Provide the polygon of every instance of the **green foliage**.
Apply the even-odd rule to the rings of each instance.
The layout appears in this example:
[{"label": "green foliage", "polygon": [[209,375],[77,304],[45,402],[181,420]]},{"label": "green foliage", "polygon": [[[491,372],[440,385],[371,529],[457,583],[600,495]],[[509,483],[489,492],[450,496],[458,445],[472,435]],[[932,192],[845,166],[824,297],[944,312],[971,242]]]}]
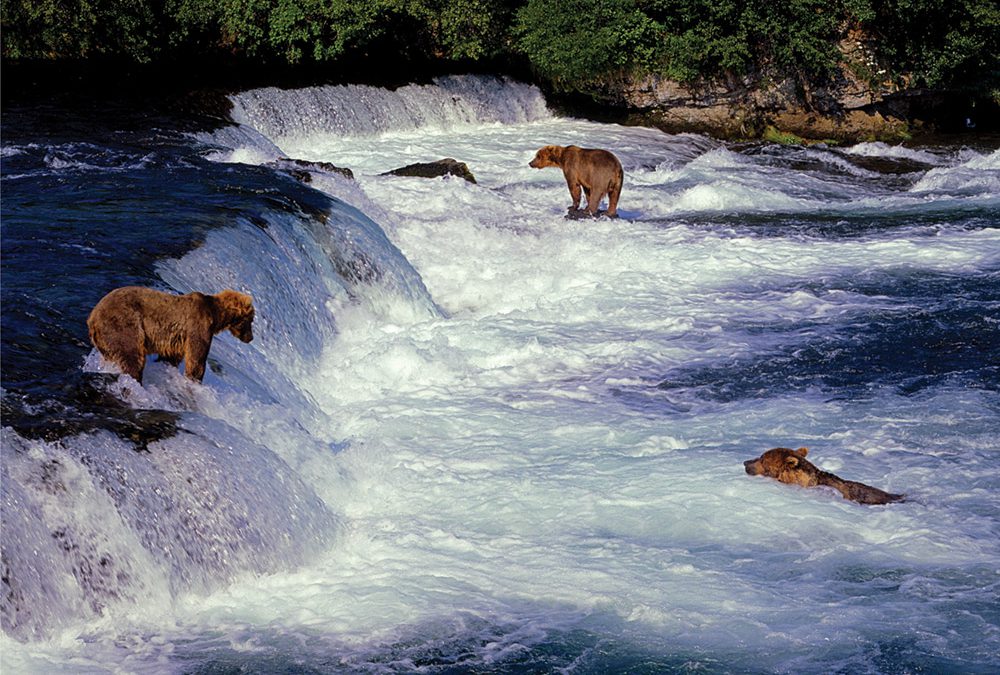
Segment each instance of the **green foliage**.
[{"label": "green foliage", "polygon": [[660,25],[638,9],[636,0],[531,0],[518,12],[515,30],[518,48],[527,55],[540,73],[565,88],[596,83],[615,73],[634,68],[652,68],[655,63],[658,43],[662,36]]},{"label": "green foliage", "polygon": [[873,0],[873,14],[863,25],[877,37],[878,55],[898,75],[911,75],[910,86],[942,87],[980,87],[984,89],[1000,86],[1000,5],[994,0],[951,0],[945,3],[934,0]]},{"label": "green foliage", "polygon": [[379,50],[403,56],[420,55],[451,59],[476,59],[492,56],[499,52],[506,38],[505,26],[509,25],[509,10],[504,3],[487,0],[241,0],[168,0],[168,11],[179,23],[174,42],[182,43],[198,35],[217,35],[222,46],[253,56],[294,63],[305,60],[328,61],[348,54]]},{"label": "green foliage", "polygon": [[[353,54],[384,50],[388,55],[433,57],[449,59],[479,59],[495,56],[505,48],[512,19],[512,4],[490,0],[165,0],[1,0],[3,20],[3,56],[12,59],[53,59],[83,57],[99,54],[125,56],[141,62],[152,58],[163,48],[182,51],[235,53],[274,62],[328,61]],[[161,16],[154,16],[154,7],[163,7]]]},{"label": "green foliage", "polygon": [[782,131],[772,126],[767,126],[761,138],[765,141],[782,145],[806,145],[806,140],[799,136],[790,132]]},{"label": "green foliage", "polygon": [[727,74],[741,76],[756,70],[771,68],[781,72],[790,72],[804,78],[820,76],[831,71],[837,60],[836,39],[843,17],[836,4],[820,0],[787,0],[778,4],[767,0],[647,0],[645,10],[663,25],[668,35],[664,52],[667,76],[684,81]]},{"label": "green foliage", "polygon": [[214,36],[220,46],[231,51],[261,58],[296,63],[306,57],[319,61],[336,58],[353,46],[362,47],[368,42],[379,38],[386,28],[393,25],[397,14],[405,15],[408,3],[383,0],[363,0],[359,2],[338,0],[168,0],[167,9],[179,24],[172,40],[177,44],[184,44],[196,36]]},{"label": "green foliage", "polygon": [[155,51],[156,21],[152,3],[144,0],[0,0],[0,31],[3,41],[2,52],[4,57],[14,59],[37,58],[74,58],[124,54],[139,62],[148,61]]},{"label": "green foliage", "polygon": [[506,47],[509,37],[509,28],[512,22],[512,8],[504,3],[487,0],[453,0],[444,4],[435,23],[439,43],[444,51],[450,58],[469,59],[473,60],[500,55]]},{"label": "green foliage", "polygon": [[0,0],[3,57],[8,60],[83,58],[109,55],[144,62],[171,54],[236,54],[255,61],[276,63],[329,62],[350,57],[390,59],[483,59],[521,55],[541,74],[563,89],[587,91],[624,73],[654,73],[685,82],[726,77],[794,76],[804,83],[836,72],[841,56],[836,45],[850,29],[869,37],[876,59],[872,77],[886,70],[906,85],[940,88],[969,87],[983,91],[1000,90],[1000,6],[996,0],[703,0]]}]

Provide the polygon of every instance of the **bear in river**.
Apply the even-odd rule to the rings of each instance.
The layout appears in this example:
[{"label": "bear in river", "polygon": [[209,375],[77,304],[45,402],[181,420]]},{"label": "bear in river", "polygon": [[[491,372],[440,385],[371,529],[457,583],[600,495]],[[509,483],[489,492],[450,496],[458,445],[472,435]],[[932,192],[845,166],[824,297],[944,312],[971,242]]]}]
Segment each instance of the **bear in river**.
[{"label": "bear in river", "polygon": [[805,459],[808,449],[803,447],[796,450],[785,448],[777,448],[766,451],[758,459],[744,461],[745,471],[751,475],[761,475],[776,479],[780,482],[799,485],[804,487],[827,486],[836,489],[847,499],[863,504],[883,504],[904,501],[905,495],[888,493],[876,488],[857,482],[844,480],[831,473],[821,470]]},{"label": "bear in river", "polygon": [[185,375],[199,383],[203,378],[213,336],[227,329],[236,337],[247,344],[253,339],[252,328],[254,309],[250,295],[228,289],[212,296],[196,292],[183,295],[175,295],[148,288],[130,286],[116,289],[104,296],[92,310],[87,320],[90,340],[105,358],[118,366],[121,371],[141,383],[146,356],[153,353],[175,366],[185,360]]},{"label": "bear in river", "polygon": [[581,189],[587,200],[586,214],[596,217],[602,198],[608,196],[608,210],[602,214],[612,218],[617,217],[617,207],[623,182],[623,171],[621,163],[615,155],[606,150],[581,148],[573,145],[567,146],[550,145],[539,149],[529,164],[532,168],[560,167],[563,171],[572,199],[572,206],[569,210],[570,216],[580,215]]}]

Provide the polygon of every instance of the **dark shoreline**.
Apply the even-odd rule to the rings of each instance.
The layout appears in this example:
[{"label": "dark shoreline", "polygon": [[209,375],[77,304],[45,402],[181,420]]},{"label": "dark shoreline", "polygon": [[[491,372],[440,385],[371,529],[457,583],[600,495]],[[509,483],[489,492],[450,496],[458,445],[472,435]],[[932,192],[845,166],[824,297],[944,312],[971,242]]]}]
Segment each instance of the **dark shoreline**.
[{"label": "dark shoreline", "polygon": [[[966,144],[977,147],[1000,147],[1000,103],[983,96],[952,92],[910,92],[897,97],[895,106],[877,106],[870,113],[893,115],[892,107],[904,110],[895,114],[907,133],[860,139],[856,136],[811,134],[808,126],[792,128],[768,120],[767,115],[747,107],[747,117],[756,117],[759,122],[739,132],[717,124],[670,121],[665,114],[670,108],[638,108],[597,100],[585,94],[560,92],[535,74],[526,61],[507,60],[466,62],[432,60],[399,62],[369,58],[338,63],[298,65],[262,64],[239,58],[223,59],[179,58],[145,65],[118,59],[95,59],[60,62],[3,62],[0,107],[58,104],[83,106],[111,101],[126,106],[139,106],[184,118],[228,124],[231,105],[226,95],[239,91],[269,86],[290,89],[312,86],[362,84],[392,89],[409,84],[429,83],[434,77],[459,73],[505,76],[540,87],[557,114],[631,126],[651,126],[669,133],[699,133],[718,138],[744,141],[785,139],[777,142],[808,143],[826,140],[848,144],[862,140],[876,140],[913,145]],[[838,115],[814,113],[819,123],[837,122]],[[969,107],[977,111],[975,126],[964,125]]]}]

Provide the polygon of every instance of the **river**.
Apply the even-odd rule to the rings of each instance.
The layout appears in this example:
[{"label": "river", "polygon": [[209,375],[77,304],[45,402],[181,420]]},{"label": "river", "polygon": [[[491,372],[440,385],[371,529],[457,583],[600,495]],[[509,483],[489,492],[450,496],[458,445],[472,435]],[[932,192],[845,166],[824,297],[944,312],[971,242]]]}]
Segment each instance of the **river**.
[{"label": "river", "polygon": [[[230,122],[180,116],[136,102],[8,105],[2,144],[2,664],[4,673],[462,673],[466,672],[989,673],[1000,667],[1000,151],[981,141],[908,147],[871,143],[840,147],[735,143],[556,115],[536,87],[499,77],[453,76],[391,90],[359,85],[250,90],[231,95]],[[117,377],[86,340],[86,314],[107,291],[130,283],[179,292],[238,289],[254,296],[254,342],[218,335],[202,385],[151,359],[142,385]],[[537,148],[549,144],[607,148],[621,159],[626,177],[617,219],[565,219],[569,195],[560,171],[527,166]],[[805,489],[746,474],[742,463],[775,446],[808,447],[815,465],[908,498],[900,504],[862,507],[825,488]],[[477,181],[383,175],[396,167],[449,157],[466,163]]]}]

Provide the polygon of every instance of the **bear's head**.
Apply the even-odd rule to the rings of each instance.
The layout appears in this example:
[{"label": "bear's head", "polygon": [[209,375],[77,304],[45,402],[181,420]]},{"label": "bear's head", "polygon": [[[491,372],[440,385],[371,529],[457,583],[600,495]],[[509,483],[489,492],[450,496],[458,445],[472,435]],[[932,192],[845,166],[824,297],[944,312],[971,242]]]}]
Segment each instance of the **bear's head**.
[{"label": "bear's head", "polygon": [[746,473],[750,475],[760,475],[776,479],[782,482],[803,484],[804,475],[814,473],[814,467],[804,459],[808,452],[807,448],[803,447],[796,450],[785,448],[776,448],[766,451],[758,458],[744,462]]},{"label": "bear's head", "polygon": [[251,296],[234,290],[226,289],[215,296],[217,304],[224,319],[223,329],[227,329],[236,337],[247,344],[253,340],[252,325],[255,313]]},{"label": "bear's head", "polygon": [[530,167],[538,169],[555,166],[561,166],[563,151],[563,146],[549,145],[538,150],[535,156],[529,163]]}]

